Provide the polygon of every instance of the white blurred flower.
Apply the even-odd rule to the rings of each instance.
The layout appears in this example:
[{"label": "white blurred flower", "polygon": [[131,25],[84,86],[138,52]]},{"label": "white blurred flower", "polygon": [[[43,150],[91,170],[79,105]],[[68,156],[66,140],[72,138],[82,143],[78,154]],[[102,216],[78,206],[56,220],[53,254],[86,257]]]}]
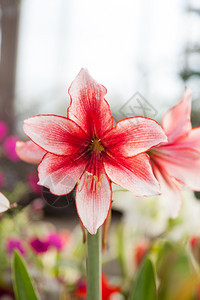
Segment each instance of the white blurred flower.
[{"label": "white blurred flower", "polygon": [[136,197],[130,192],[120,187],[113,184],[113,208],[114,208],[123,212],[123,220],[127,226],[131,227],[138,234],[149,237],[153,237],[165,232],[169,229],[169,224],[172,225],[168,237],[177,240],[194,235],[200,235],[200,201],[197,200],[193,192],[185,189],[182,192],[182,198],[183,204],[179,216],[175,219],[169,222],[170,216],[170,201],[168,201],[167,195],[164,195],[152,197]]},{"label": "white blurred flower", "polygon": [[153,237],[151,236],[156,236],[160,234],[165,231],[168,223],[169,213],[170,212],[166,209],[166,205],[163,197],[159,196],[153,197],[135,197],[131,192],[124,189],[113,184],[113,202],[112,207],[123,212],[123,219],[125,223],[133,228],[137,233],[148,236]]},{"label": "white blurred flower", "polygon": [[169,237],[175,240],[180,240],[178,239],[187,238],[196,235],[200,236],[200,200],[196,199],[196,198],[193,192],[189,190],[185,190],[182,194],[183,198],[183,203],[182,208],[179,215],[177,219],[175,220],[177,224],[170,233]]}]

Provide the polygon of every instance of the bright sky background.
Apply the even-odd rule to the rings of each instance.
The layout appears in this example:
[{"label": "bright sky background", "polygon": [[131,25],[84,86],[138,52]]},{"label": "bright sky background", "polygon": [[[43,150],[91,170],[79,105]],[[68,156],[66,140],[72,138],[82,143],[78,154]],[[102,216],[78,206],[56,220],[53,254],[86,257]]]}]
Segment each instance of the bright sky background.
[{"label": "bright sky background", "polygon": [[[86,67],[94,78],[107,87],[108,93],[106,98],[114,111],[118,110],[137,90],[159,111],[160,118],[166,109],[178,101],[184,89],[184,84],[178,76],[178,71],[182,68],[184,61],[183,51],[186,44],[190,39],[199,40],[200,34],[200,20],[192,18],[185,12],[187,1],[177,0],[162,1],[158,0],[147,1],[143,0],[125,0],[121,1],[107,0],[96,1],[92,0],[22,0],[19,47],[18,52],[17,82],[16,89],[18,111],[25,110],[27,115],[32,115],[36,113],[60,113],[65,115],[66,105],[69,101],[67,91],[70,84],[82,67]],[[195,82],[193,86],[194,96],[200,99],[200,82]]]}]

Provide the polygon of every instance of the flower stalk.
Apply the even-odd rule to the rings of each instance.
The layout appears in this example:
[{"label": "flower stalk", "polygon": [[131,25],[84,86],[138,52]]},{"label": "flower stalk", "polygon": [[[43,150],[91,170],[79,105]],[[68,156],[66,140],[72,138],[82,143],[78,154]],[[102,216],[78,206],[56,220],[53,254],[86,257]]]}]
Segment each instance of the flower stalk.
[{"label": "flower stalk", "polygon": [[87,267],[87,300],[100,300],[102,299],[101,278],[102,272],[101,267],[102,269],[101,262],[101,231],[99,228],[97,232],[95,235],[88,233],[87,240],[87,263],[86,261]]}]

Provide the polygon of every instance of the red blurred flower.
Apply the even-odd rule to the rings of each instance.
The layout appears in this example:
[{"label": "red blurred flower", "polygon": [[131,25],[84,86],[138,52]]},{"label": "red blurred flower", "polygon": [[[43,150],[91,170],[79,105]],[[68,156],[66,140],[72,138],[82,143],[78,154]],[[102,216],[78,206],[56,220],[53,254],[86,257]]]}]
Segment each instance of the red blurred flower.
[{"label": "red blurred flower", "polygon": [[200,237],[196,236],[193,236],[190,240],[190,244],[192,252],[194,257],[198,263],[199,265],[200,263]]},{"label": "red blurred flower", "polygon": [[47,152],[43,158],[38,168],[39,176],[39,184],[47,187],[54,195],[64,195],[70,193],[78,182],[76,190],[76,205],[78,214],[84,226],[91,234],[95,234],[97,230],[104,222],[108,215],[110,209],[112,196],[111,189],[110,180],[133,192],[137,196],[147,196],[154,195],[159,193],[159,187],[158,183],[153,175],[148,156],[144,152],[148,150],[152,147],[166,141],[166,137],[160,126],[153,120],[141,117],[130,118],[119,121],[115,127],[113,118],[108,104],[104,98],[106,91],[105,87],[99,84],[90,76],[86,70],[82,69],[69,88],[69,93],[71,97],[71,103],[67,113],[67,118],[53,115],[42,115],[33,117],[24,121],[24,131],[31,140]]},{"label": "red blurred flower", "polygon": [[187,87],[179,103],[168,111],[164,116],[162,120],[162,126],[169,140],[164,144],[152,148],[149,153],[152,161],[155,174],[161,185],[161,191],[167,194],[169,199],[171,202],[171,215],[174,219],[177,216],[181,206],[180,183],[184,184],[193,190],[200,190],[200,127],[192,129],[190,118],[191,112],[191,92]]},{"label": "red blurred flower", "polygon": [[[110,285],[107,277],[103,274],[102,277],[102,300],[110,300],[110,296],[115,293],[119,293],[121,290],[119,286],[114,286]],[[77,287],[74,293],[75,296],[81,299],[86,299],[87,295],[86,281],[84,280],[80,280],[77,285]]]},{"label": "red blurred flower", "polygon": [[196,249],[195,248],[200,242],[200,238],[196,236],[195,236],[193,237],[192,237],[190,241],[190,246],[191,244],[192,249]]},{"label": "red blurred flower", "polygon": [[200,300],[200,283],[197,288],[197,300]]},{"label": "red blurred flower", "polygon": [[140,241],[137,245],[135,249],[135,254],[134,252],[135,256],[134,254],[135,261],[137,266],[140,266],[143,261],[143,260],[145,257],[149,248],[149,244],[148,242],[144,240],[145,241]]}]

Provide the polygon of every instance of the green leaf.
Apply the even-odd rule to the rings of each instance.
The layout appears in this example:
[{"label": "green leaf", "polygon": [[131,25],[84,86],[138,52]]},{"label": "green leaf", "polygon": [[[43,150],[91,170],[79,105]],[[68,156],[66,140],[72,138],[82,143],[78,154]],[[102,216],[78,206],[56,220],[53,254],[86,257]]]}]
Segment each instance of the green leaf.
[{"label": "green leaf", "polygon": [[39,299],[36,294],[36,292],[34,288],[32,280],[29,274],[26,266],[24,261],[20,255],[16,250],[14,254],[13,267],[14,287],[15,295],[17,300],[37,300]]},{"label": "green leaf", "polygon": [[160,244],[160,251],[158,256],[156,265],[157,275],[159,280],[158,299],[163,300],[174,300],[179,299],[183,300],[194,299],[194,291],[197,290],[197,281],[199,280],[198,276],[199,276],[198,272],[194,269],[192,260],[190,255],[184,244],[166,241],[162,241]]},{"label": "green leaf", "polygon": [[147,257],[144,261],[140,269],[135,283],[133,292],[131,295],[130,300],[156,300],[157,298],[156,283],[155,278],[155,274],[153,265],[150,259]]}]

